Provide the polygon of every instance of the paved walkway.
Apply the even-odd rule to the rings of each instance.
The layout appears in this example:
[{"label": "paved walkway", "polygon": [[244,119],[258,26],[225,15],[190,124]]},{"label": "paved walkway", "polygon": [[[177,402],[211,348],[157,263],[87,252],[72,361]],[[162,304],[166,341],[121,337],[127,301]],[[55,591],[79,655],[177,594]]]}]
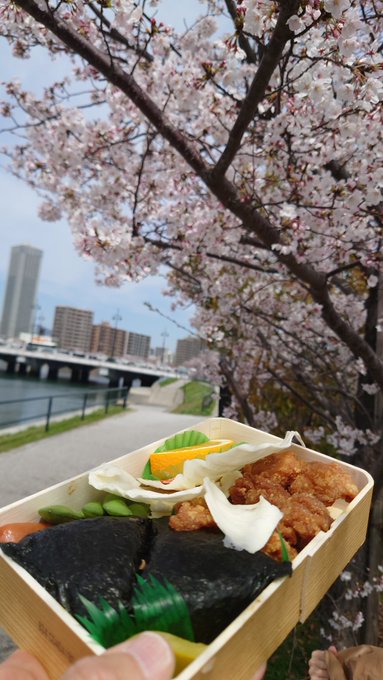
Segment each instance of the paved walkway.
[{"label": "paved walkway", "polygon": [[[141,405],[133,407],[131,411],[34,443],[19,448],[6,453],[0,453],[0,508],[4,506],[85,471],[104,462],[118,457],[165,436],[194,425],[205,418],[199,417],[168,413],[160,407]],[[0,660],[6,657],[15,646],[0,628]]]}]

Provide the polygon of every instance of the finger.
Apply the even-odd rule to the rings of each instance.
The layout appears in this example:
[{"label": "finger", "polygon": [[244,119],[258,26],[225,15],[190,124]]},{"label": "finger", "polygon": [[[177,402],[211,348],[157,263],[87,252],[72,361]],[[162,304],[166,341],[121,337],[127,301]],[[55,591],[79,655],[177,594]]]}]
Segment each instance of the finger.
[{"label": "finger", "polygon": [[18,650],[11,655],[6,661],[1,664],[0,669],[0,680],[50,680],[44,669],[36,659],[26,651]]},{"label": "finger", "polygon": [[266,670],[266,663],[264,663],[258,670],[256,674],[253,676],[252,676],[251,680],[263,680]]},{"label": "finger", "polygon": [[322,650],[316,650],[312,652],[311,657],[309,661],[309,676],[310,680],[329,680],[329,676],[326,659],[326,653]]},{"label": "finger", "polygon": [[327,665],[325,652],[322,650],[315,650],[314,652],[313,650],[311,657],[309,661],[309,668],[313,668],[320,670],[327,670]]},{"label": "finger", "polygon": [[88,657],[78,660],[64,675],[62,680],[128,680],[170,680],[174,672],[175,664],[174,654],[165,639],[153,632],[145,632],[133,638],[110,649],[99,657]]}]

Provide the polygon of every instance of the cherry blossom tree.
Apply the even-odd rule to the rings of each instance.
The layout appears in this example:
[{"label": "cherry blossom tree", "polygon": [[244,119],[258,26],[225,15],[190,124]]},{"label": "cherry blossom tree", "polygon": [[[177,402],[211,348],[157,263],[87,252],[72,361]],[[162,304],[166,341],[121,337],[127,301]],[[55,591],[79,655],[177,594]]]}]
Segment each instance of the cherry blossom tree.
[{"label": "cherry blossom tree", "polygon": [[[110,286],[151,274],[166,265],[170,293],[179,305],[196,304],[195,328],[211,350],[205,356],[205,371],[228,385],[233,398],[229,413],[263,429],[278,431],[283,421],[275,408],[275,386],[294,408],[302,411],[301,432],[313,443],[324,443],[370,470],[376,479],[379,510],[383,459],[381,448],[383,371],[382,344],[383,325],[381,260],[383,159],[382,152],[382,0],[236,0],[201,0],[198,15],[180,34],[161,19],[161,0],[0,0],[0,34],[23,60],[42,47],[53,61],[63,56],[70,59],[71,75],[49,85],[41,97],[26,91],[20,82],[5,83],[1,112],[16,142],[2,152],[10,157],[11,170],[42,194],[41,217],[53,221],[64,215],[72,229],[74,242],[81,254],[97,262],[99,280]],[[376,569],[382,557],[371,539],[369,568]],[[373,641],[376,630],[369,620],[366,637]]]}]

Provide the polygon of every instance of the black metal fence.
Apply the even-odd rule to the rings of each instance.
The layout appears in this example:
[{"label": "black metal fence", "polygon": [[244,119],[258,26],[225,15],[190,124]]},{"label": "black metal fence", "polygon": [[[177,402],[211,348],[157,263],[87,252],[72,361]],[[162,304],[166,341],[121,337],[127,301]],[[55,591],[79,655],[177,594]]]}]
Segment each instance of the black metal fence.
[{"label": "black metal fence", "polygon": [[48,432],[52,418],[68,413],[75,415],[80,415],[81,419],[85,418],[86,414],[98,409],[102,409],[107,413],[111,405],[119,405],[122,409],[126,408],[129,387],[117,388],[68,393],[48,396],[32,397],[23,399],[0,401],[0,430],[14,425],[18,425],[28,421],[43,421]]}]

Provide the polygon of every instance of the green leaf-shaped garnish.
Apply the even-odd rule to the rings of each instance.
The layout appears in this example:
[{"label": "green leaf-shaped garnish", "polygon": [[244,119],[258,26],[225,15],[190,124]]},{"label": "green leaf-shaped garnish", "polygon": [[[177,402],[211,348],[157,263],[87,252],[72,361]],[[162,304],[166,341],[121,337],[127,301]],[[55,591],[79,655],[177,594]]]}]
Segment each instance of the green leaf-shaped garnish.
[{"label": "green leaf-shaped garnish", "polygon": [[150,459],[149,459],[146,464],[142,473],[142,478],[149,480],[153,480],[158,481],[159,479],[158,477],[152,474],[151,469]]},{"label": "green leaf-shaped garnish", "polygon": [[278,528],[278,534],[280,539],[281,545],[281,549],[282,561],[285,562],[289,562],[291,561],[289,555],[286,543],[280,530]]},{"label": "green leaf-shaped garnish", "polygon": [[136,628],[134,620],[130,617],[126,609],[121,602],[118,602],[117,609],[115,609],[107,602],[102,598],[99,599],[100,608],[96,605],[80,595],[80,599],[87,611],[90,620],[80,615],[75,616],[88,631],[94,640],[106,648],[111,647],[133,636],[138,632]]},{"label": "green leaf-shaped garnish", "polygon": [[179,433],[165,440],[163,444],[155,450],[155,454],[156,453],[164,452],[186,447],[198,445],[209,441],[209,437],[203,433],[198,431],[190,430],[183,432]]},{"label": "green leaf-shaped garnish", "polygon": [[147,580],[137,574],[137,584],[134,589],[133,597],[131,603],[133,611],[132,615],[120,601],[115,609],[101,597],[98,606],[80,595],[80,599],[90,618],[78,615],[77,618],[95,640],[104,647],[108,648],[144,630],[155,630],[170,633],[194,642],[194,634],[188,608],[184,599],[172,585],[165,578],[162,584],[151,575]]},{"label": "green leaf-shaped garnish", "polygon": [[[162,445],[155,450],[155,453],[165,452],[185,447],[198,445],[209,441],[209,437],[203,433],[199,432],[200,431],[188,430],[177,434],[165,440]],[[154,480],[159,481],[159,477],[152,474],[151,467],[149,458],[145,466],[141,477],[148,480]]]},{"label": "green leaf-shaped garnish", "polygon": [[194,642],[194,634],[188,608],[183,598],[170,582],[165,579],[161,583],[151,575],[147,580],[137,575],[138,584],[135,588],[132,602],[136,623],[140,630],[150,629],[168,632]]}]

